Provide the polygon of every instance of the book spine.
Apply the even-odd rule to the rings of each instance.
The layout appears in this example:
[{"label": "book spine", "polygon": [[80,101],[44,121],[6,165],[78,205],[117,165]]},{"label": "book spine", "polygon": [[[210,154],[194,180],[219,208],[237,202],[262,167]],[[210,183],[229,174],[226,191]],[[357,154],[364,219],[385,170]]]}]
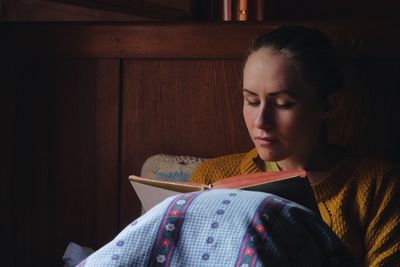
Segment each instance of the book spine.
[{"label": "book spine", "polygon": [[248,7],[247,0],[238,0],[237,3],[237,20],[240,21],[246,21],[248,18]]},{"label": "book spine", "polygon": [[222,11],[222,13],[223,21],[231,21],[232,19],[232,0],[223,0]]},{"label": "book spine", "polygon": [[255,20],[259,21],[263,21],[264,19],[264,0],[255,0]]}]

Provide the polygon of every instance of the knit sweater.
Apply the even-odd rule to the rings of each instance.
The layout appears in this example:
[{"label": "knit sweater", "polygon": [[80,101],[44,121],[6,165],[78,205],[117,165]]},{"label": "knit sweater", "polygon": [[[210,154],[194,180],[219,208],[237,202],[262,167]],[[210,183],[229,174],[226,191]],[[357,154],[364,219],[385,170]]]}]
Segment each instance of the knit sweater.
[{"label": "knit sweater", "polygon": [[[359,262],[364,266],[372,267],[379,266],[400,266],[400,191],[399,172],[396,165],[386,161],[374,159],[348,159],[333,171],[329,177],[314,185],[313,189],[322,218],[341,239]],[[263,171],[255,161],[258,152],[254,149],[247,153],[230,155],[208,160],[195,169],[191,177],[191,181],[208,184],[227,177]]]}]

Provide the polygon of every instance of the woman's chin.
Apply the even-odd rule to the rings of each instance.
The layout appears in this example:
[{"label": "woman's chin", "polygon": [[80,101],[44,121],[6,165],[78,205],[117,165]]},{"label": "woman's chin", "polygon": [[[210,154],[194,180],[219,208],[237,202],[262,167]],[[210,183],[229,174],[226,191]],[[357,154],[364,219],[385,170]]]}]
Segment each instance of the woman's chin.
[{"label": "woman's chin", "polygon": [[281,158],[276,155],[273,151],[262,149],[257,148],[258,153],[260,158],[265,161],[271,162],[275,162],[281,160]]}]

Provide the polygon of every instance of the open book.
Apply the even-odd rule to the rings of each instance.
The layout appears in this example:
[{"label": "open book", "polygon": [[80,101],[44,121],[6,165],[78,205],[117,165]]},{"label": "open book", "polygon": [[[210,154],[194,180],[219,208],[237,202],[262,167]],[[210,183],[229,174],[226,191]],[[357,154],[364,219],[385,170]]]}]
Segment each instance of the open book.
[{"label": "open book", "polygon": [[167,197],[181,193],[193,192],[203,190],[211,190],[215,188],[236,189],[258,191],[270,193],[284,198],[300,204],[314,211],[319,214],[317,206],[312,189],[308,181],[306,172],[303,170],[293,170],[289,171],[269,172],[263,172],[252,174],[248,174],[226,178],[209,185],[186,182],[179,182],[151,179],[141,177],[132,175],[129,179],[139,198],[146,212]]}]

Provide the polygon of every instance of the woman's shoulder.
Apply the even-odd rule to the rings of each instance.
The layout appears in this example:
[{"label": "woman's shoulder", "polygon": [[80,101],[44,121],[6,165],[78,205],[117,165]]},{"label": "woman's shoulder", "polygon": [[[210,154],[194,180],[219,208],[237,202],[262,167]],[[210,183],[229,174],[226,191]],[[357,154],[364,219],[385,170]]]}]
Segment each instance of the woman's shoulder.
[{"label": "woman's shoulder", "polygon": [[355,156],[348,156],[342,160],[328,178],[323,180],[317,184],[313,185],[314,191],[318,200],[333,198],[331,197],[341,195],[346,192],[352,192],[353,195],[357,195],[363,200],[367,195],[368,198],[379,195],[386,194],[392,195],[394,191],[399,191],[400,173],[398,165],[396,161],[390,160],[377,156]]},{"label": "woman's shoulder", "polygon": [[389,159],[375,155],[370,156],[358,157],[350,157],[346,159],[344,164],[347,169],[359,174],[359,175],[372,176],[381,176],[390,173],[398,173],[399,169],[399,162],[395,160]]},{"label": "woman's shoulder", "polygon": [[357,183],[361,185],[367,185],[368,188],[382,189],[389,186],[389,187],[393,186],[393,183],[398,183],[400,177],[400,173],[399,162],[396,160],[389,159],[374,155],[375,156],[356,157],[350,158],[343,164],[345,168],[342,168],[342,174],[350,178],[351,182]]},{"label": "woman's shoulder", "polygon": [[246,153],[239,153],[227,155],[206,160],[194,170],[190,178],[191,182],[210,184],[216,181],[233,176],[242,174],[242,166],[249,164],[248,161],[252,161],[250,159],[255,152],[252,150]]}]

